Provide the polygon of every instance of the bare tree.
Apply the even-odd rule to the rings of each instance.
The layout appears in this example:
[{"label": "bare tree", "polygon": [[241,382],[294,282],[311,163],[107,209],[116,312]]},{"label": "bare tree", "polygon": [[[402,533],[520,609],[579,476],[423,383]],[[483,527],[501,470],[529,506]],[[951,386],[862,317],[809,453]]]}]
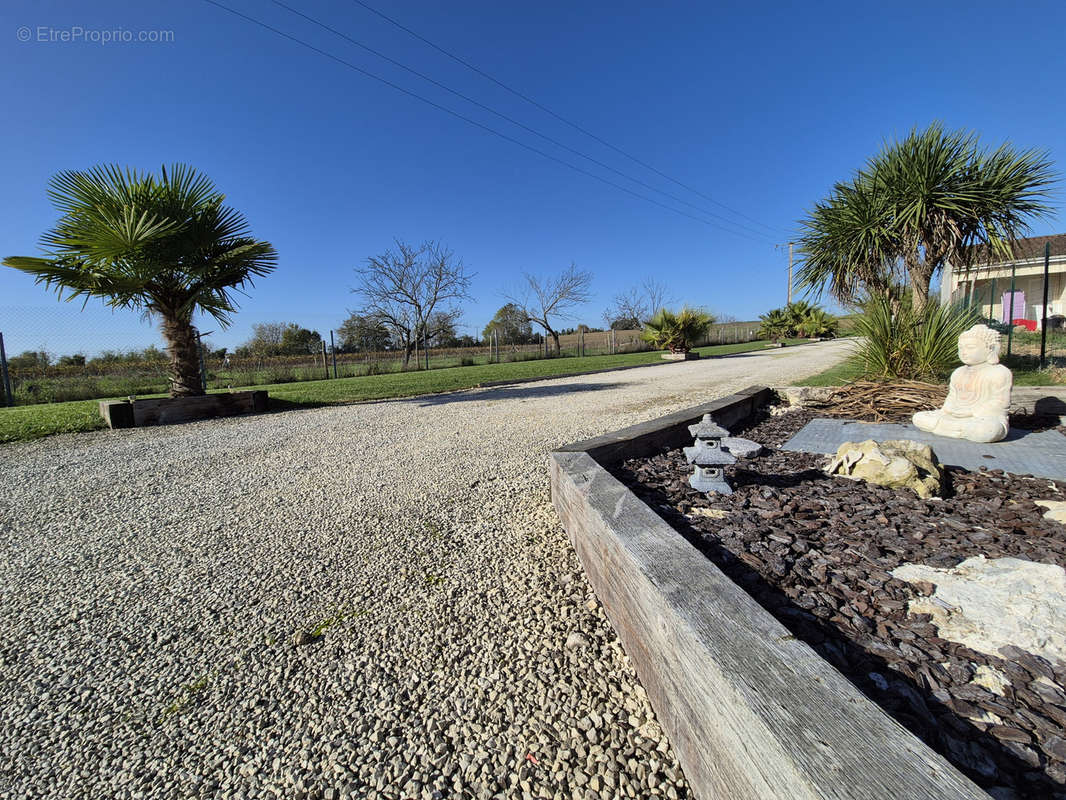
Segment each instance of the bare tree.
[{"label": "bare tree", "polygon": [[652,277],[644,278],[641,285],[632,287],[626,291],[615,296],[610,306],[604,311],[603,318],[609,328],[620,329],[640,328],[660,310],[673,301],[666,286]]},{"label": "bare tree", "polygon": [[507,296],[527,322],[538,324],[553,340],[556,353],[560,352],[559,333],[553,328],[552,321],[571,318],[573,308],[588,302],[591,295],[590,289],[593,277],[589,271],[579,269],[573,263],[559,275],[545,277],[524,273],[525,284],[517,294]]},{"label": "bare tree", "polygon": [[469,288],[473,275],[467,272],[461,260],[456,258],[453,252],[437,242],[427,241],[416,248],[396,239],[395,248],[367,259],[366,267],[358,271],[359,283],[352,291],[364,300],[360,313],[378,318],[392,331],[403,350],[403,367],[407,367],[419,339],[428,340],[455,326],[461,315],[460,301],[469,298]]}]

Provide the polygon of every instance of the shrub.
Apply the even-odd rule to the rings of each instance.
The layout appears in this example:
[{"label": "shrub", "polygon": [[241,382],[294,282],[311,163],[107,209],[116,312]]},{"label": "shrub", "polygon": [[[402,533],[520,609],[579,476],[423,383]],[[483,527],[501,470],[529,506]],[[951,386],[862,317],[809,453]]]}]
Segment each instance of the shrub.
[{"label": "shrub", "polygon": [[1011,332],[1012,327],[1011,323],[1004,322],[991,318],[984,318],[979,321],[1003,335],[1006,335]]},{"label": "shrub", "polygon": [[865,377],[877,379],[941,379],[958,364],[957,345],[959,335],[981,320],[974,308],[928,304],[923,312],[916,312],[909,297],[899,300],[879,293],[865,303],[862,315],[856,320],[855,331],[860,338],[856,355],[863,367]]},{"label": "shrub", "polygon": [[702,310],[685,307],[679,312],[673,312],[664,308],[654,315],[646,324],[642,339],[658,349],[666,349],[676,353],[688,352],[698,340],[706,336],[709,329],[714,322],[714,316]]},{"label": "shrub", "polygon": [[475,365],[474,359],[470,357],[463,357],[460,361],[460,367],[471,367]]}]

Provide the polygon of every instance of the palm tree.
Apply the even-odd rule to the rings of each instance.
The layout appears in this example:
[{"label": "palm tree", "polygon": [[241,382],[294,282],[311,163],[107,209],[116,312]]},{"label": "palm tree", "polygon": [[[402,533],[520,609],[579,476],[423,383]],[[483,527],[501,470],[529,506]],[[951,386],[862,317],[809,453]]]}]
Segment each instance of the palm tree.
[{"label": "palm tree", "polygon": [[702,310],[685,307],[679,312],[673,312],[665,308],[661,309],[646,323],[642,338],[654,347],[667,350],[673,353],[684,353],[689,351],[707,332],[714,321],[714,316]]},{"label": "palm tree", "polygon": [[808,338],[831,337],[835,336],[838,328],[838,320],[819,307],[813,307],[796,326],[797,333]]},{"label": "palm tree", "polygon": [[985,252],[998,257],[1010,257],[1015,241],[1028,230],[1029,222],[1052,212],[1046,201],[1056,177],[1047,153],[1035,150],[1017,151],[1007,143],[992,151],[982,149],[976,135],[963,131],[946,131],[939,122],[922,131],[914,130],[904,139],[887,145],[850,181],[837,185],[828,199],[819,203],[804,221],[799,250],[803,263],[798,273],[799,285],[815,292],[828,288],[832,294],[845,301],[886,289],[901,270],[908,276],[915,310],[920,313],[927,304],[931,279],[947,262],[963,270],[971,265],[974,253]]},{"label": "palm tree", "polygon": [[785,309],[776,308],[760,316],[760,327],[758,331],[758,337],[765,339],[769,339],[776,344],[782,338],[788,337],[792,329],[792,321]]},{"label": "palm tree", "polygon": [[830,295],[843,302],[853,301],[858,294],[877,294],[896,281],[895,266],[899,245],[884,223],[887,213],[887,197],[877,191],[867,176],[861,173],[851,182],[837,184],[829,197],[815,205],[814,209],[802,223],[804,231],[798,244],[802,263],[797,275],[798,287],[818,292],[827,288]]},{"label": "palm tree", "polygon": [[809,318],[812,313],[816,310],[817,306],[805,300],[798,300],[787,304],[783,309],[789,320],[789,336],[795,335],[802,323]]},{"label": "palm tree", "polygon": [[213,316],[224,328],[237,308],[231,291],[252,284],[252,278],[269,274],[276,267],[277,253],[269,243],[252,239],[247,222],[239,212],[223,204],[224,197],[207,177],[185,164],[162,168],[161,177],[105,164],[86,171],[62,171],[51,180],[49,196],[62,215],[53,229],[41,236],[45,257],[8,257],[2,263],[29,273],[67,299],[100,297],[111,307],[136,309],[160,318],[162,334],[167,345],[171,396],[203,395],[199,371],[197,332],[192,323],[194,311]]}]

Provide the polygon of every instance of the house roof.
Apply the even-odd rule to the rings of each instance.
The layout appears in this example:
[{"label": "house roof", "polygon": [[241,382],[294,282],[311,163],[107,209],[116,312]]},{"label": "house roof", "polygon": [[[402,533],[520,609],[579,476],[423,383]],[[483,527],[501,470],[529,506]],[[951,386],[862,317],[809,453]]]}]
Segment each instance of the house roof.
[{"label": "house roof", "polygon": [[[1059,256],[1066,255],[1066,233],[1047,236],[1041,236],[1019,239],[1014,248],[1014,260],[1025,260],[1043,257],[1046,243],[1051,243],[1050,251],[1052,256]],[[986,247],[982,245],[974,248],[973,265],[979,268],[990,264]],[[1011,263],[1010,259],[1006,261],[996,258],[990,265]]]}]

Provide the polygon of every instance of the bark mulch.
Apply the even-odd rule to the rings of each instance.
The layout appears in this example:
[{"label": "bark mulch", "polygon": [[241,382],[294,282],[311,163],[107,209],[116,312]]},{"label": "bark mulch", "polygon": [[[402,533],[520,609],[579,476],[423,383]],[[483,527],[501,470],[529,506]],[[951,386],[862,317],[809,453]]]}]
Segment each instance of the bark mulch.
[{"label": "bark mulch", "polygon": [[[1066,527],[1043,518],[1035,499],[1066,496],[1066,484],[986,470],[975,472],[947,467],[948,498],[925,501],[910,493],[825,476],[821,470],[825,457],[776,449],[821,411],[800,410],[774,417],[763,417],[734,432],[767,445],[768,453],[726,469],[735,494],[706,496],[687,485],[692,470],[680,450],[618,464],[613,473],[798,637],[810,645],[888,713],[995,796],[1003,798],[1066,798],[1066,666],[1016,649],[997,659],[939,637],[928,615],[908,615],[907,604],[917,593],[932,594],[933,585],[914,586],[890,576],[891,569],[908,562],[951,568],[970,556],[1013,557],[1066,566]],[[991,666],[1010,680],[1003,696],[974,683],[978,666]],[[720,518],[702,516],[698,509],[717,509],[728,513]]]}]

